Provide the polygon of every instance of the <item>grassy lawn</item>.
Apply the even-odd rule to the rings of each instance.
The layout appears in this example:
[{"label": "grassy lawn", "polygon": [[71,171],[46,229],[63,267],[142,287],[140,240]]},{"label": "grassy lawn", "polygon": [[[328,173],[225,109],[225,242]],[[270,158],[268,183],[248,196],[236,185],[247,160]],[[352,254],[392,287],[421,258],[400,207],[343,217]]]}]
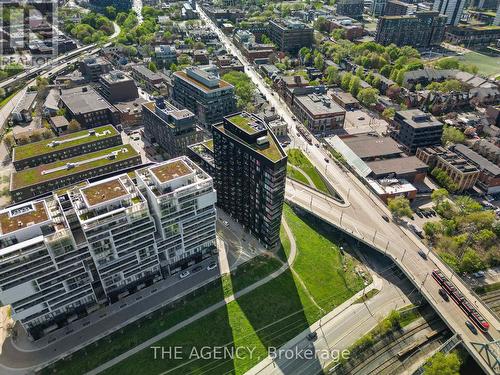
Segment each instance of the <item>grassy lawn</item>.
[{"label": "grassy lawn", "polygon": [[476,65],[479,69],[479,73],[487,76],[494,75],[500,75],[500,59],[483,54],[475,52],[465,53],[463,56],[458,56],[458,59],[463,62]]},{"label": "grassy lawn", "polygon": [[20,90],[14,90],[11,94],[7,96],[2,100],[0,102],[0,108],[1,108],[7,104],[19,91]]},{"label": "grassy lawn", "polygon": [[[220,309],[154,344],[163,347],[182,346],[185,358],[177,360],[172,359],[154,360],[152,349],[146,349],[132,356],[104,372],[102,374],[136,374],[141,373],[156,374],[175,369],[172,374],[223,374],[228,373],[243,374],[267,355],[267,347],[272,346],[278,347],[305,329],[319,316],[319,312],[302,290],[296,286],[290,271],[286,271],[279,277]],[[193,348],[200,348],[204,346],[248,347],[255,348],[252,358],[247,354],[243,358],[225,359],[188,359]]]},{"label": "grassy lawn", "polygon": [[329,312],[363,288],[363,280],[354,272],[355,260],[347,254],[342,256],[337,244],[341,242],[341,238],[326,224],[309,215],[297,216],[289,206],[284,206],[284,213],[286,220],[295,236],[298,254],[293,267],[318,305]]},{"label": "grassy lawn", "polygon": [[[325,183],[320,175],[309,160],[303,153],[300,149],[290,149],[288,152],[288,162],[298,167],[311,178],[316,188],[320,191],[326,194],[331,195]],[[306,179],[305,184],[309,185]],[[287,167],[287,175],[289,171]],[[299,181],[304,182],[298,178]],[[293,178],[293,176],[289,176],[289,177]]]},{"label": "grassy lawn", "polygon": [[305,185],[309,185],[309,183],[305,175],[300,171],[296,169],[295,169],[289,165],[287,165],[287,177],[291,178],[305,184]]},{"label": "grassy lawn", "polygon": [[[332,234],[332,229],[320,222],[310,221],[310,217],[299,217],[286,205],[283,212],[297,240],[298,254],[294,268],[309,292],[297,281],[289,269],[275,279],[176,332],[155,344],[162,347],[181,346],[184,353],[183,359],[171,359],[167,358],[154,360],[152,348],[143,350],[107,370],[103,374],[136,374],[140,373],[157,374],[171,370],[173,374],[219,374],[228,373],[243,374],[267,356],[267,347],[279,347],[297,335],[326,313],[362,288],[362,280],[353,272],[354,262],[348,255],[342,257],[336,243],[341,239]],[[177,303],[176,307],[153,314],[152,318],[131,325],[119,332],[73,355],[70,360],[59,361],[56,366],[45,369],[42,374],[80,374],[90,370],[187,318],[227,296],[232,291],[240,290],[277,269],[281,265],[277,259],[261,256],[243,266],[231,275],[182,302]],[[251,357],[247,351],[239,358],[229,359],[188,359],[194,348],[199,350],[203,346],[249,347],[255,350]],[[290,254],[290,242],[282,227],[282,254]],[[321,311],[314,304],[309,295],[325,310]],[[348,273],[344,273],[344,265]]]},{"label": "grassy lawn", "polygon": [[[125,144],[86,154],[67,159],[46,164],[36,167],[25,169],[15,173],[12,176],[12,186],[16,189],[42,182],[52,180],[96,168],[109,164],[111,164],[134,157],[139,155],[135,149],[129,144]],[[65,166],[69,163],[83,162],[87,161],[86,163],[78,165],[70,169],[66,168],[42,175],[43,171],[57,168]],[[102,157],[108,155],[113,151],[120,151],[125,148],[128,152],[119,152],[114,159],[105,158],[97,159],[92,161],[88,161],[92,159]]]},{"label": "grassy lawn", "polygon": [[243,289],[275,271],[281,267],[281,262],[275,258],[265,255],[261,255],[245,263],[229,274],[223,275],[223,281],[224,296],[227,297],[238,291]]},{"label": "grassy lawn", "polygon": [[[278,269],[282,265],[278,260],[265,256],[259,256],[246,263],[232,273],[231,277],[227,275],[222,276],[222,281],[218,280],[208,287],[187,297],[170,308],[166,308],[152,314],[150,318],[129,325],[125,328],[75,353],[69,359],[57,362],[55,366],[44,369],[41,374],[50,374],[54,372],[61,374],[82,374],[134,347],[157,334],[169,328],[228,296],[250,285]],[[286,236],[282,244],[284,250],[289,252],[290,242]]]},{"label": "grassy lawn", "polygon": [[[158,374],[169,370],[174,374],[223,374],[228,373],[243,374],[267,356],[267,347],[279,347],[305,329],[324,314],[314,305],[301,284],[297,282],[291,271],[287,270],[282,275],[222,308],[154,344],[163,347],[181,346],[184,353],[183,359],[173,359],[153,360],[153,350],[148,348],[132,356],[104,372],[104,374],[134,374],[139,373]],[[297,238],[298,256],[294,268],[317,303],[324,308],[332,308],[362,288],[362,281],[353,271],[353,259],[346,261],[347,275],[342,275],[342,260],[338,247],[334,241],[339,239],[329,234],[332,230],[324,224],[315,222],[307,223],[293,212],[289,207],[285,207],[285,215],[292,230]],[[247,354],[243,358],[225,359],[188,359],[194,348],[200,348],[205,345],[210,346],[244,347],[255,348],[253,356]],[[282,239],[285,253],[289,252],[289,240]],[[319,227],[321,233],[316,233]]]}]

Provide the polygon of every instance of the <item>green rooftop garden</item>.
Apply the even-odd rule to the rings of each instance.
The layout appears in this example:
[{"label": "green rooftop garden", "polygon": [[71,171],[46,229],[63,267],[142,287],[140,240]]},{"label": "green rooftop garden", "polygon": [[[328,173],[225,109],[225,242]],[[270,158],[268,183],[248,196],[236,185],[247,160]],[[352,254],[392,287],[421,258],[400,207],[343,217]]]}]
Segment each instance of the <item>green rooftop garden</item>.
[{"label": "green rooftop garden", "polygon": [[[107,164],[111,164],[137,156],[139,155],[131,145],[120,145],[114,147],[64,160],[51,163],[24,170],[17,172],[12,175],[12,186],[14,190],[27,186],[64,177],[70,175],[100,167]],[[125,148],[129,151],[125,153],[120,153],[113,159],[104,158],[80,165],[70,169],[64,169],[43,175],[42,171],[56,168],[64,166],[69,163],[79,162],[106,155],[113,151],[117,151],[123,148]]]},{"label": "green rooftop garden", "polygon": [[214,150],[213,143],[213,139],[210,139],[203,143],[205,147],[206,147],[212,151]]},{"label": "green rooftop garden", "polygon": [[250,134],[252,134],[256,132],[256,130],[249,124],[253,121],[250,118],[240,115],[231,116],[228,120],[241,129]]},{"label": "green rooftop garden", "polygon": [[[107,125],[101,127],[95,128],[96,133],[101,133],[106,130],[108,130],[112,133],[99,137],[95,135],[84,137],[83,136],[87,135],[89,131],[88,129],[74,133],[55,138],[43,140],[41,141],[15,147],[13,154],[13,161],[15,161],[42,155],[72,147],[92,142],[114,136],[118,134],[117,130],[111,125]],[[66,141],[63,143],[50,148],[49,144],[54,141]],[[83,137],[78,139],[73,138]]]}]

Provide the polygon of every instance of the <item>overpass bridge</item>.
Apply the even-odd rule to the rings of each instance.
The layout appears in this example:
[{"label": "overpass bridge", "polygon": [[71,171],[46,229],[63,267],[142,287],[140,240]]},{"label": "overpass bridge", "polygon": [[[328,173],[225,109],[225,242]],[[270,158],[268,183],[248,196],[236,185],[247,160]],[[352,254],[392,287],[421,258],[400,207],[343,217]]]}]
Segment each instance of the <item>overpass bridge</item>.
[{"label": "overpass bridge", "polygon": [[[379,220],[374,220],[373,216],[366,215],[364,211],[348,202],[342,203],[316,190],[297,182],[287,179],[285,198],[286,202],[302,209],[330,224],[367,245],[391,258],[412,282],[451,330],[455,334],[461,338],[464,346],[470,354],[487,374],[500,374],[500,363],[496,359],[500,358],[500,348],[498,344],[500,337],[498,320],[488,309],[446,265],[428,249],[410,232],[394,223],[384,221],[381,216]],[[479,332],[476,336],[464,325],[467,318],[460,308],[452,301],[446,302],[438,294],[439,286],[431,276],[431,271],[436,268],[440,269],[456,286],[471,303],[475,304],[477,309],[490,324],[489,332],[485,334]],[[418,255],[418,250],[424,250],[428,255],[427,261]]]}]

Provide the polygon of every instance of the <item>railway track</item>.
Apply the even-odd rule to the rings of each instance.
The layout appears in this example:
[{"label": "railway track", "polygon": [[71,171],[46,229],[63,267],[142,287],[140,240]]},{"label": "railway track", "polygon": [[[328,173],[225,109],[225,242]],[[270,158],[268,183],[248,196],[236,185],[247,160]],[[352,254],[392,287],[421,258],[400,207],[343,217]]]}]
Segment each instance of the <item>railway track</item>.
[{"label": "railway track", "polygon": [[[420,346],[430,341],[442,337],[443,332],[446,331],[446,327],[436,315],[431,320],[422,322],[408,330],[398,337],[392,342],[375,351],[368,356],[363,358],[362,362],[358,363],[353,367],[346,367],[334,373],[341,374],[371,374],[375,371],[373,367],[376,363],[376,374],[387,374],[391,373],[395,370],[394,365],[402,366],[401,358],[407,357],[411,353],[415,351]],[[411,348],[415,341],[406,343],[406,341],[424,330],[429,330],[431,334],[427,334],[425,340],[421,340],[419,344]],[[406,351],[401,357],[397,354]],[[379,362],[382,357],[384,362]]]},{"label": "railway track", "polygon": [[500,290],[494,290],[496,291],[487,292],[480,295],[482,300],[494,311],[498,318],[499,316],[500,318]]}]

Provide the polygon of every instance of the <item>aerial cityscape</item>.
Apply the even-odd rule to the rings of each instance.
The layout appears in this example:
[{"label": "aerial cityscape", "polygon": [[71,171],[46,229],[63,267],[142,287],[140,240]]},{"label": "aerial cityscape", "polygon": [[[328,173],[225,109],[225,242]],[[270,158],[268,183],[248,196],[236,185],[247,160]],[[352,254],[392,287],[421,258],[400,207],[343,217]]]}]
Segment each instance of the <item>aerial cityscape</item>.
[{"label": "aerial cityscape", "polygon": [[11,375],[167,375],[347,375],[441,375],[500,374],[500,0],[0,0],[0,374]]}]

